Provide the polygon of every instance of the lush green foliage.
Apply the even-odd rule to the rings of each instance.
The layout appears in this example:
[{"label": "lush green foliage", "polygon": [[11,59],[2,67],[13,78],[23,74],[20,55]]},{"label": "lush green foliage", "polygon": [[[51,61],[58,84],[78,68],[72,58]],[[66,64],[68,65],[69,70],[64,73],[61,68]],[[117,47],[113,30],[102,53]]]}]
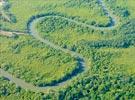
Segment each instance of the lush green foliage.
[{"label": "lush green foliage", "polygon": [[[89,22],[87,23],[93,24],[91,23],[105,25],[109,23],[109,18],[105,16],[105,15],[101,8],[97,3],[96,0],[94,0],[91,2],[90,2],[86,0],[85,3],[83,0],[75,1],[77,0],[70,1],[72,0],[46,0],[48,1],[40,0],[35,0],[37,1],[29,0],[26,1],[22,0],[8,0],[11,5],[10,10],[10,12],[16,16],[16,18],[17,22],[13,24],[14,23],[9,23],[1,20],[2,23],[0,23],[2,27],[1,28],[9,30],[22,31],[27,31],[27,22],[31,16],[38,15],[38,14],[42,14],[50,12],[58,12],[65,15],[66,16],[70,17],[74,17],[74,19]],[[80,3],[77,3],[78,2]],[[74,4],[76,5],[73,5]]]},{"label": "lush green foliage", "polygon": [[29,100],[27,99],[31,100],[35,100],[34,99],[38,100],[42,100],[43,97],[41,93],[34,93],[30,91],[26,91],[17,86],[9,81],[3,78],[0,78],[0,83],[3,83],[1,84],[0,85],[0,99],[3,100]]},{"label": "lush green foliage", "polygon": [[63,54],[63,53],[54,49],[50,48],[45,45],[26,35],[27,36],[23,36],[13,39],[15,38],[12,38],[0,37],[1,51],[0,50],[1,55],[0,58],[1,68],[2,68],[8,71],[13,74],[17,77],[24,79],[28,82],[31,82],[37,85],[40,85],[50,83],[54,84],[53,83],[58,81],[63,78],[68,76],[68,74],[71,74],[73,70],[75,70],[77,66],[77,62],[76,59],[67,54]]},{"label": "lush green foliage", "polygon": [[[135,20],[133,19],[127,21],[129,22],[126,22],[117,29],[110,31],[97,31],[78,25],[74,24],[76,23],[70,22],[69,22],[66,20],[58,18],[46,17],[45,19],[40,21],[37,25],[37,28],[39,32],[42,37],[51,41],[54,42],[54,43],[70,49],[75,49],[75,50],[80,48],[80,46],[84,48],[91,47],[97,48],[106,47],[111,47],[126,48],[130,46],[135,44],[135,33],[134,35],[135,30],[134,26],[135,24]],[[86,52],[85,49],[84,51]]]},{"label": "lush green foliage", "polygon": [[[70,85],[56,89],[56,91],[47,91],[47,93],[35,93],[21,88],[12,83],[8,79],[1,77],[0,80],[0,100],[49,100],[47,99],[55,100],[135,100],[135,55],[135,6],[134,8],[135,0],[104,0],[105,4],[118,16],[120,22],[117,28],[113,30],[96,30],[83,26],[77,24],[64,19],[52,17],[46,17],[42,20],[37,23],[36,27],[39,33],[39,35],[45,39],[47,39],[55,44],[81,54],[87,59],[91,62],[91,66],[87,66],[89,69],[78,77],[72,80]],[[36,85],[42,86],[46,85],[50,83],[57,83],[66,78],[70,77],[75,70],[78,69],[78,65],[77,60],[69,55],[62,52],[49,47],[30,36],[25,35],[23,36],[19,36],[8,38],[0,35],[0,64],[2,68],[13,74],[13,75]],[[28,31],[27,28],[28,20],[34,16],[42,14],[53,13],[57,13],[68,18],[81,22],[96,26],[106,26],[109,24],[110,20],[105,14],[102,9],[98,4],[97,0],[8,0],[11,5],[9,6],[8,12],[11,12],[16,19],[16,23],[8,23],[1,19],[0,27],[3,29],[18,31]]]}]

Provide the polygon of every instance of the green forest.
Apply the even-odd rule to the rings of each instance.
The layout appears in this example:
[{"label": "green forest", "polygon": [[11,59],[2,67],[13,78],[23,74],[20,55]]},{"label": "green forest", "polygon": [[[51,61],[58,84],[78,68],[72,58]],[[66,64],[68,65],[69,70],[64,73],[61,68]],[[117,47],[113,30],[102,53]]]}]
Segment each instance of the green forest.
[{"label": "green forest", "polygon": [[135,13],[134,0],[2,0],[0,3],[0,100],[135,100]]}]

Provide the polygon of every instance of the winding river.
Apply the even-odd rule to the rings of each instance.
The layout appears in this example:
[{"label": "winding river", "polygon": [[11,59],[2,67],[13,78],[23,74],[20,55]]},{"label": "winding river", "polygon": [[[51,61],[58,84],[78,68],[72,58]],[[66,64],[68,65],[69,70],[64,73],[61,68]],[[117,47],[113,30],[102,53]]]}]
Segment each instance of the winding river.
[{"label": "winding river", "polygon": [[[68,49],[63,48],[39,36],[37,29],[35,27],[36,23],[43,19],[47,17],[53,17],[60,18],[66,20],[70,22],[72,22],[78,25],[82,25],[80,26],[91,28],[95,30],[102,30],[102,31],[106,30],[110,30],[115,29],[118,25],[118,20],[116,16],[109,10],[108,9],[104,2],[102,1],[104,0],[98,0],[99,5],[101,6],[107,17],[108,16],[111,20],[110,25],[106,27],[98,27],[86,24],[86,23],[79,22],[72,19],[67,18],[59,15],[46,15],[37,17],[30,21],[30,23],[28,25],[29,34],[33,36],[38,40],[55,49],[60,50],[65,53],[67,53],[71,55],[73,57],[81,59],[79,62],[81,67],[84,69],[83,72],[87,71],[87,66],[88,62],[87,59],[80,54],[75,52]],[[74,76],[71,77],[71,78],[64,81],[58,83],[53,86],[49,86],[41,87],[35,86],[31,84],[26,82],[23,80],[15,77],[9,73],[0,68],[0,76],[2,76],[6,78],[22,88],[24,88],[24,89],[36,92],[46,92],[48,90],[53,89],[54,91],[54,87],[57,88],[62,87],[60,86],[64,86],[70,83],[72,79],[78,77],[78,75],[83,74],[78,72],[78,74]]]}]

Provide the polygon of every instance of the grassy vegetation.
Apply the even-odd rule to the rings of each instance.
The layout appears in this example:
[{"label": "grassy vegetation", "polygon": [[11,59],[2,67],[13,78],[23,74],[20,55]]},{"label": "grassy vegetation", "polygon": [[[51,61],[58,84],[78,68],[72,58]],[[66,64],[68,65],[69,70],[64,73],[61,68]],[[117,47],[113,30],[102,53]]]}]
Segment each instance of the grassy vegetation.
[{"label": "grassy vegetation", "polygon": [[[131,75],[135,74],[135,68],[134,70],[135,66],[134,63],[135,59],[134,55],[135,51],[135,47],[133,46],[134,47],[124,48],[118,48],[120,49],[112,48],[103,48],[98,50],[102,52],[104,51],[105,52],[115,53],[112,55],[114,55],[112,60],[111,61],[114,66],[116,66],[116,68],[118,67],[119,69],[120,72],[125,73],[129,75],[131,74]],[[117,71],[118,69],[116,69]]]},{"label": "grassy vegetation", "polygon": [[0,83],[3,83],[1,84],[0,85],[0,99],[3,100],[27,100],[29,97],[30,100],[34,99],[32,100],[36,99],[37,100],[42,100],[43,97],[41,93],[35,93],[28,91],[26,91],[22,89],[18,86],[17,86],[9,81],[4,79],[5,78],[0,77]]},{"label": "grassy vegetation", "polygon": [[[112,49],[104,48],[97,50],[93,50],[92,55],[93,53],[92,59],[93,57],[93,63],[92,68],[75,80],[73,82],[69,87],[59,89],[59,91],[57,92],[52,93],[50,92],[47,94],[36,94],[31,92],[27,92],[22,89],[19,92],[18,89],[20,87],[18,87],[11,89],[11,85],[6,84],[3,86],[1,86],[1,90],[3,91],[6,89],[2,87],[6,87],[7,93],[7,96],[4,96],[4,94],[1,94],[2,98],[4,98],[12,100],[11,98],[17,98],[16,95],[16,93],[19,95],[21,100],[22,96],[23,95],[25,99],[26,97],[30,99],[34,98],[34,97],[38,99],[36,100],[47,99],[57,100],[72,99],[93,99],[91,100],[101,99],[101,100],[113,98],[110,100],[123,99],[129,99],[134,100],[135,96],[134,94],[135,90],[134,84],[135,80],[134,72],[130,73],[128,70],[132,68],[130,67],[128,67],[126,62],[122,67],[120,61],[119,64],[117,62],[124,57],[127,57],[124,55],[127,55],[127,52],[131,54],[131,52],[129,52],[129,50],[134,51],[135,49],[135,47],[129,47],[131,48],[123,49]],[[134,58],[132,59],[129,58],[131,61],[128,61],[129,65],[134,66],[133,64]],[[128,57],[132,57],[134,55],[128,55]],[[4,78],[4,80],[3,82],[7,82]],[[6,86],[8,85],[8,88]],[[126,68],[121,68],[124,67]],[[16,91],[18,92],[14,92],[15,91]]]},{"label": "grassy vegetation", "polygon": [[57,18],[45,18],[45,19],[40,21],[37,25],[37,30],[38,28],[39,34],[40,36],[46,39],[49,39],[49,41],[53,41],[52,42],[62,46],[66,46],[68,47],[69,45],[69,49],[72,45],[78,44],[76,43],[80,41],[81,40],[87,40],[85,41],[94,40],[101,40],[105,38],[107,36],[111,38],[112,37],[111,33],[110,35],[105,35],[103,36],[102,34],[98,34],[97,30],[95,33],[93,30],[82,27],[78,25],[75,25],[75,23],[72,23],[67,21],[63,19]]},{"label": "grassy vegetation", "polygon": [[13,74],[17,77],[21,78],[27,81],[27,82],[31,82],[37,85],[46,84],[56,82],[61,79],[68,76],[68,74],[71,74],[73,70],[74,70],[78,67],[76,59],[72,57],[68,54],[65,54],[52,48],[50,48],[29,36],[25,35],[27,36],[21,36],[16,39],[10,38],[8,38],[0,36],[0,43],[1,45],[0,50],[1,48],[0,54],[1,52],[0,60],[1,68],[2,68],[8,71]]},{"label": "grassy vegetation", "polygon": [[[135,55],[134,57],[135,51],[135,47],[131,47],[131,48],[124,49],[118,50],[120,49],[117,50],[120,55],[121,56],[117,56],[119,57],[115,59],[114,57],[114,62],[116,65],[117,66],[121,66],[121,70],[126,71],[126,73],[131,74],[131,75],[135,74],[135,65],[134,60],[135,62]],[[120,50],[120,54],[119,52]]]},{"label": "grassy vegetation", "polygon": [[129,0],[128,2],[123,0],[118,0],[120,1],[116,0],[118,1],[115,0],[115,1],[104,0],[110,9],[112,9],[117,16],[119,16],[121,23],[122,24],[128,22],[130,20],[135,18],[135,11],[134,13],[135,8],[134,5],[135,1],[133,0]]},{"label": "grassy vegetation", "polygon": [[[58,18],[46,17],[46,18],[38,22],[36,27],[38,31],[40,36],[54,43],[63,47],[68,48],[75,51],[79,49],[79,50],[84,48],[89,49],[89,47],[95,48],[108,47],[119,47],[117,48],[124,47],[129,47],[130,45],[134,45],[135,41],[134,27],[133,27],[135,23],[135,20],[130,20],[126,23],[122,25],[116,29],[111,31],[105,31],[95,30],[85,27],[78,25],[72,22],[69,22],[66,20]],[[83,51],[86,53],[86,52],[84,49]]]},{"label": "grassy vegetation", "polygon": [[[73,80],[71,80],[71,84],[69,86],[61,87],[55,91],[48,91],[48,93],[35,93],[21,88],[12,83],[5,78],[1,77],[0,80],[0,99],[3,100],[49,100],[47,99],[54,100],[135,100],[135,44],[135,6],[134,8],[135,0],[103,0],[109,9],[113,11],[114,14],[116,14],[120,21],[119,25],[116,29],[110,30],[96,30],[88,28],[60,18],[48,17],[42,20],[37,23],[36,28],[42,38],[46,39],[55,44],[64,48],[81,54],[87,59],[91,61],[91,66],[87,66],[89,69],[78,77]],[[32,37],[27,35],[13,37],[9,38],[4,36],[0,36],[0,68],[2,68],[15,76],[20,78],[30,83],[40,86],[44,86],[52,83],[56,83],[66,77],[69,77],[72,72],[78,68],[78,64],[77,60],[69,55],[62,52],[49,47],[37,40]],[[0,24],[1,28],[3,29],[27,32],[27,25],[28,21],[32,16],[49,13],[57,13],[68,18],[70,18],[80,22],[84,22],[91,25],[98,26],[106,26],[109,24],[110,20],[105,14],[102,9],[97,2],[97,0],[8,0],[11,5],[8,10],[16,17],[16,23],[10,23],[0,19],[1,23]]]},{"label": "grassy vegetation", "polygon": [[38,14],[42,14],[50,12],[58,12],[63,14],[69,17],[73,17],[77,20],[88,21],[86,22],[92,23],[103,24],[103,25],[107,24],[109,19],[105,16],[101,8],[96,2],[96,0],[94,0],[88,3],[88,1],[83,2],[83,1],[80,0],[79,2],[75,0],[71,1],[72,0],[52,0],[46,1],[42,0],[38,1],[28,0],[27,1],[21,0],[8,0],[11,5],[10,10],[10,12],[14,14],[16,16],[17,22],[15,23],[9,23],[1,20],[2,23],[1,24],[2,28],[10,30],[21,31],[27,31],[27,22],[31,16],[37,15]]}]

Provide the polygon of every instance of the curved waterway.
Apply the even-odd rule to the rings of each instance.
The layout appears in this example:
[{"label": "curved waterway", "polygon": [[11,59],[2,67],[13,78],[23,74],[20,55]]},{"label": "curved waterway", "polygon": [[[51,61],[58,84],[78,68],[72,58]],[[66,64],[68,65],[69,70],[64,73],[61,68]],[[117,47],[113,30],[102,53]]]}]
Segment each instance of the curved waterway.
[{"label": "curved waterway", "polygon": [[80,70],[84,69],[82,70],[84,71],[79,71],[78,69],[78,73],[74,75],[71,76],[71,77],[61,81],[56,84],[49,86],[41,87],[32,85],[31,83],[28,83],[21,79],[15,77],[6,71],[5,71],[2,69],[0,69],[0,76],[2,76],[6,78],[22,88],[24,88],[24,89],[36,92],[45,92],[47,90],[53,89],[58,87],[63,86],[69,83],[74,78],[78,77],[78,75],[83,74],[81,73],[87,71],[88,60],[80,54],[75,52],[68,49],[63,48],[58,45],[55,44],[39,36],[39,34],[36,28],[35,27],[36,24],[41,20],[46,18],[47,17],[51,17],[60,18],[76,24],[79,25],[96,30],[103,30],[101,31],[107,30],[111,30],[116,28],[118,24],[117,18],[116,16],[112,14],[112,12],[108,10],[107,6],[104,4],[103,0],[98,0],[99,5],[101,6],[107,17],[108,16],[110,19],[110,25],[106,27],[99,27],[90,25],[85,23],[79,22],[75,20],[61,16],[62,15],[53,14],[49,15],[47,14],[33,18],[28,24],[28,26],[29,34],[33,36],[38,40],[55,49],[58,50],[62,51],[62,52],[70,54],[71,56],[76,58],[80,60],[78,60]]}]

